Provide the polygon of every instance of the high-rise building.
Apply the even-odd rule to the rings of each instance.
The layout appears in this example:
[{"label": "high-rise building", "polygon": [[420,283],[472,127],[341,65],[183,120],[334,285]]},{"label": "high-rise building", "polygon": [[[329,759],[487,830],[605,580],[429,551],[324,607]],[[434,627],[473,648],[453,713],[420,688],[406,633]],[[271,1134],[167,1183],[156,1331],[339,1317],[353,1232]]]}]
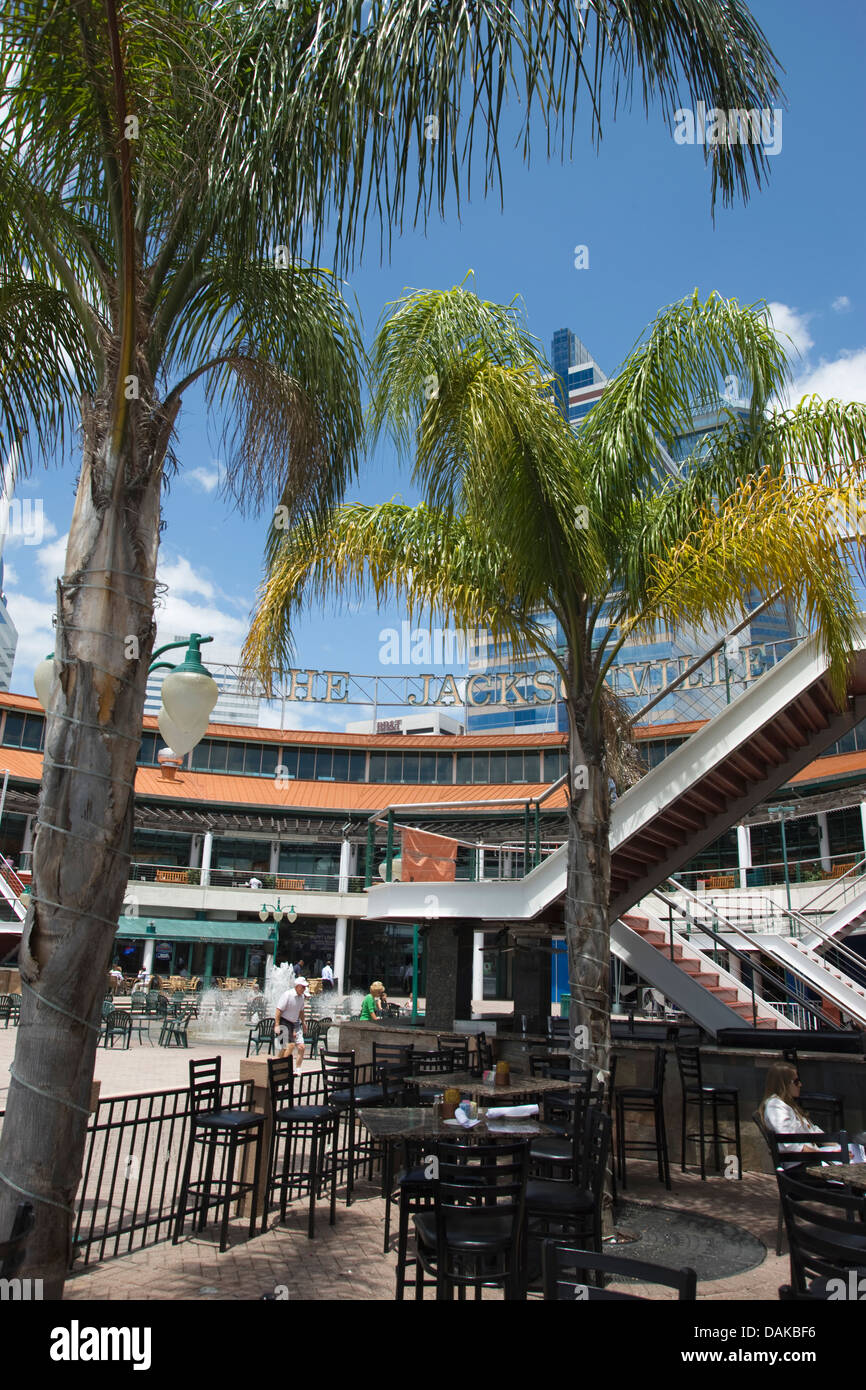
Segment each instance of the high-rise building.
[{"label": "high-rise building", "polygon": [[[210,719],[213,724],[227,724],[259,727],[260,700],[258,695],[251,694],[243,687],[236,668],[230,666],[208,663],[206,650],[203,655],[208,670],[216,682],[220,693]],[[161,686],[167,671],[159,671],[149,677],[147,682],[144,714],[158,716],[161,703]],[[184,654],[179,648],[176,657],[179,661]],[[172,654],[167,654],[167,659],[172,659]],[[172,640],[183,640],[179,637]]]},{"label": "high-rise building", "polygon": [[5,592],[3,592],[3,562],[0,556],[0,690],[9,691],[16,650],[18,633],[8,611]]}]

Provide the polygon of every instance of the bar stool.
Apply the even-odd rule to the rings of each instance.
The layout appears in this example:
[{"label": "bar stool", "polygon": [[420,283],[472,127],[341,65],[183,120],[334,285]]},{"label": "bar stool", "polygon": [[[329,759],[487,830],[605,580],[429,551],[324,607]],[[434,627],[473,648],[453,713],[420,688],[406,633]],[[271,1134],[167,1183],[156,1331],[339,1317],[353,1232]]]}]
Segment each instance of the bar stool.
[{"label": "bar stool", "polygon": [[[681,1169],[686,1172],[685,1152],[687,1139],[698,1139],[700,1144],[700,1165],[701,1179],[706,1181],[705,1146],[707,1137],[704,1112],[705,1104],[710,1103],[712,1115],[712,1141],[718,1159],[723,1141],[734,1140],[737,1163],[737,1178],[743,1180],[739,1116],[739,1090],[732,1087],[704,1086],[699,1047],[675,1045],[682,1088]],[[734,1135],[722,1133],[719,1129],[719,1106],[732,1108],[734,1124]],[[698,1132],[687,1133],[687,1112],[689,1106],[698,1106]],[[717,1171],[721,1171],[721,1165],[717,1164]]]},{"label": "bar stool", "polygon": [[[657,1046],[655,1052],[652,1086],[647,1088],[623,1087],[617,1090],[615,1097],[617,1132],[617,1163],[620,1181],[623,1189],[627,1188],[626,1165],[627,1150],[633,1153],[654,1152],[657,1160],[659,1180],[671,1191],[668,1147],[663,1102],[663,1092],[666,1061],[666,1048]],[[654,1122],[654,1139],[626,1139],[626,1118],[627,1114],[637,1115],[652,1114]]]},{"label": "bar stool", "polygon": [[345,1052],[330,1052],[322,1050],[321,1062],[326,1104],[335,1108],[346,1121],[345,1134],[346,1150],[337,1149],[341,1168],[344,1158],[347,1168],[346,1206],[352,1205],[356,1162],[359,1157],[369,1162],[372,1176],[374,1149],[372,1141],[358,1141],[355,1115],[359,1108],[387,1106],[389,1092],[387,1074],[382,1070],[378,1082],[359,1082],[354,1050]]},{"label": "bar stool", "polygon": [[[297,1179],[299,1196],[304,1185],[309,1184],[308,1238],[314,1238],[315,1206],[327,1167],[330,1171],[330,1225],[335,1223],[336,1201],[337,1139],[338,1108],[326,1105],[295,1105],[293,1097],[293,1061],[290,1057],[283,1059],[268,1059],[268,1078],[273,1120],[269,1151],[262,1230],[266,1228],[268,1214],[276,1191],[280,1196],[280,1221],[284,1223],[289,1192]],[[296,1171],[292,1160],[297,1154],[296,1137],[301,1138],[301,1150],[305,1147],[303,1140],[310,1138],[309,1166]],[[285,1139],[282,1168],[278,1176],[276,1160],[279,1139]],[[328,1138],[332,1141],[329,1164],[325,1164],[325,1145]]]},{"label": "bar stool", "polygon": [[[193,1210],[196,1215],[200,1212],[198,1230],[204,1229],[209,1205],[223,1206],[220,1242],[221,1253],[227,1249],[228,1224],[231,1205],[252,1192],[249,1238],[255,1234],[259,1178],[260,1149],[265,1115],[238,1109],[220,1109],[221,1093],[221,1057],[212,1058],[190,1061],[190,1135],[179,1196],[172,1243],[177,1244],[182,1231],[191,1193],[196,1199]],[[253,1181],[233,1180],[238,1152],[255,1144]],[[197,1144],[206,1146],[204,1178],[194,1183],[190,1181],[193,1161]],[[217,1153],[220,1149],[224,1153],[223,1168],[224,1176],[214,1180],[213,1173]]]}]

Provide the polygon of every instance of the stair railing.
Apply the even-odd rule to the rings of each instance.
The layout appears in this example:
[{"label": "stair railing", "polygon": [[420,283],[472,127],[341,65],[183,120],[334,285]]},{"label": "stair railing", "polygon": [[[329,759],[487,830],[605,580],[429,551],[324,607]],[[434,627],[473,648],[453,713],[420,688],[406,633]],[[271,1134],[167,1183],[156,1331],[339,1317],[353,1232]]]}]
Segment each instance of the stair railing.
[{"label": "stair railing", "polygon": [[[751,997],[753,1017],[753,1025],[757,1028],[757,999],[754,982],[756,973],[760,976],[762,981],[767,980],[784,990],[787,995],[791,993],[784,981],[764,968],[752,957],[741,951],[706,923],[702,923],[699,930],[708,936],[723,950],[749,968],[751,980]],[[747,933],[730,921],[711,904],[704,903],[676,880],[671,878],[667,881],[688,898],[702,907],[708,907],[717,921],[751,945],[752,941]],[[838,1025],[817,1006],[809,1003],[804,995],[798,995],[791,1001],[802,1005],[809,1014],[818,1019],[831,1031],[841,1031]],[[653,895],[681,916],[688,919],[688,911],[658,888]],[[804,990],[815,989],[796,969],[785,965]],[[771,1009],[775,1006],[771,1001],[762,996],[762,1002]]]}]

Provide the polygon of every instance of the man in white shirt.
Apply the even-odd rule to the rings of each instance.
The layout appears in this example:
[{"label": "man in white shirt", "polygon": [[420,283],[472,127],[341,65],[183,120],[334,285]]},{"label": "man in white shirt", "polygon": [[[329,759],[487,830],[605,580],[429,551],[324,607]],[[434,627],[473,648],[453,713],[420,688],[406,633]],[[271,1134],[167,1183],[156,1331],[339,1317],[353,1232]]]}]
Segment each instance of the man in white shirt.
[{"label": "man in white shirt", "polygon": [[334,986],[334,974],[330,961],[323,966],[321,975],[323,991],[327,992],[333,990]]},{"label": "man in white shirt", "polygon": [[303,1033],[305,1002],[306,979],[302,976],[298,976],[291,987],[277,1001],[275,1015],[275,1031],[281,1050],[279,1056],[289,1056],[294,1049],[296,1063],[299,1068],[303,1061],[305,1047]]},{"label": "man in white shirt", "polygon": [[253,889],[261,889],[263,885],[261,880],[254,876],[248,882],[247,886]]}]

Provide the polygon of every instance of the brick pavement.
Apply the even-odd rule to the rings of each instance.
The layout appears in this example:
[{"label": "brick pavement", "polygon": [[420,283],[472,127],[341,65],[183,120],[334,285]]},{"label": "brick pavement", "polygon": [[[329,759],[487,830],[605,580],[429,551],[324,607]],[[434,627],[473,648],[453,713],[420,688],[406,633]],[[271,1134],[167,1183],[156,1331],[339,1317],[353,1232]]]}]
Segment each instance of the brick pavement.
[{"label": "brick pavement", "polygon": [[[220,1255],[216,1224],[199,1233],[187,1233],[176,1247],[167,1242],[84,1269],[67,1282],[66,1298],[75,1301],[106,1299],[256,1300],[284,1285],[290,1300],[393,1300],[396,1256],[382,1253],[384,1203],[373,1186],[361,1183],[351,1209],[339,1202],[335,1227],[328,1227],[326,1209],[317,1220],[316,1237],[311,1243],[306,1236],[306,1202],[296,1203],[284,1228],[275,1221],[266,1233],[248,1242],[243,1220],[232,1223],[230,1248]],[[765,1175],[747,1173],[741,1183],[714,1177],[702,1184],[697,1175],[675,1173],[671,1194],[658,1185],[653,1164],[630,1161],[628,1199],[681,1209],[730,1221],[747,1229],[768,1247],[764,1262],[745,1274],[698,1284],[698,1299],[734,1301],[777,1298],[778,1287],[789,1279],[788,1258],[774,1256],[776,1212],[775,1180]],[[622,1250],[639,1257],[637,1246]],[[392,1247],[397,1242],[392,1224]]]}]

